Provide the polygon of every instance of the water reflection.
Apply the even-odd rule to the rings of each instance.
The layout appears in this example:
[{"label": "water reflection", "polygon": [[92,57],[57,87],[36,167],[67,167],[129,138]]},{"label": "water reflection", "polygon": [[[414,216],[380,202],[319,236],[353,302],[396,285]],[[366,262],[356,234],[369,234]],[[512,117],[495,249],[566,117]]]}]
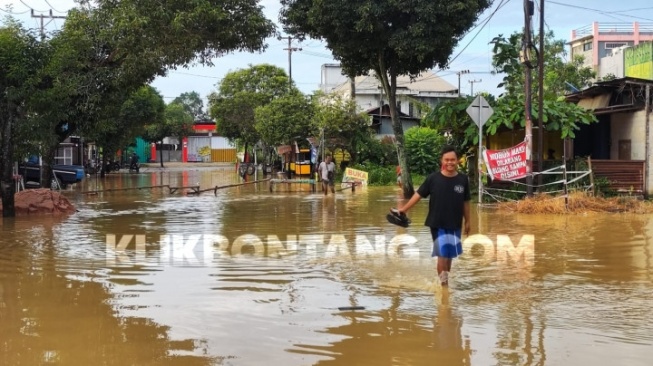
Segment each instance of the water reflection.
[{"label": "water reflection", "polygon": [[[230,188],[195,196],[183,192],[171,193],[166,187],[199,185],[204,188],[234,184],[240,180],[232,170],[155,171],[150,173],[116,175],[87,181],[84,186],[66,192],[80,210],[71,216],[55,218],[22,217],[1,222],[0,252],[0,364],[128,364],[258,364],[303,365],[313,364],[472,365],[614,364],[647,365],[653,350],[653,304],[652,221],[650,217],[624,214],[565,216],[525,216],[486,210],[473,213],[473,232],[485,235],[488,246],[477,246],[454,263],[450,291],[443,293],[436,280],[429,233],[422,225],[426,212],[426,203],[411,209],[413,225],[406,229],[388,225],[384,214],[402,198],[395,187],[340,191],[335,197],[309,192],[270,192],[265,183]],[[107,251],[107,235],[145,235],[143,253],[132,240],[121,258]],[[186,239],[192,234],[205,234],[225,239],[208,253],[198,246],[160,242],[161,237]],[[523,235],[535,237],[531,261],[508,256],[498,243],[506,236],[519,252]],[[340,311],[341,306],[363,306],[364,310]],[[402,244],[395,240],[409,235],[414,241]],[[112,192],[91,192],[111,188]]]}]

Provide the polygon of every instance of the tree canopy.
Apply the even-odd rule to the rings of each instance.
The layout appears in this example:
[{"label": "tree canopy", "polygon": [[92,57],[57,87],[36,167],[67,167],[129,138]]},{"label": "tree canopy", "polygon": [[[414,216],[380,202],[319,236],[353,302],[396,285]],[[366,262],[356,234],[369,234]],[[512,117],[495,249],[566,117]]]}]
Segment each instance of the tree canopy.
[{"label": "tree canopy", "polygon": [[257,107],[255,111],[255,127],[260,135],[263,142],[268,145],[276,145],[289,144],[294,141],[303,140],[315,134],[315,129],[313,129],[311,123],[313,116],[313,107],[310,101],[300,92],[295,92],[291,93],[287,93],[277,98],[262,106]]},{"label": "tree canopy", "polygon": [[[569,61],[565,60],[567,55],[564,40],[555,40],[553,32],[549,32],[545,36],[544,52],[541,54],[544,59],[543,100],[543,113],[541,120],[546,130],[551,131],[560,131],[562,138],[575,138],[574,131],[579,129],[579,124],[587,124],[597,120],[591,112],[564,100],[564,95],[569,88],[567,84],[571,84],[580,89],[590,86],[595,75],[594,71],[589,67],[583,66],[583,59],[580,55]],[[489,134],[495,134],[502,126],[511,129],[518,126],[523,128],[525,124],[524,114],[525,84],[524,67],[519,61],[519,51],[521,47],[522,33],[514,33],[507,39],[500,35],[493,40],[493,64],[497,71],[505,74],[503,81],[499,86],[504,86],[507,92],[498,99],[492,116],[485,127]],[[532,115],[535,119],[539,119],[537,101],[534,97],[532,105]],[[533,84],[533,91],[538,90],[538,80],[534,77]]]},{"label": "tree canopy", "polygon": [[[544,62],[543,97],[543,108],[542,123],[546,131],[559,131],[561,138],[575,138],[574,131],[578,129],[580,124],[586,124],[596,121],[595,116],[589,111],[583,109],[572,103],[566,102],[564,98],[569,83],[579,88],[584,88],[591,84],[594,73],[591,68],[583,67],[583,58],[577,57],[567,62],[564,41],[555,39],[553,33],[549,32],[545,36]],[[500,35],[493,39],[493,64],[496,70],[504,75],[503,80],[498,86],[505,88],[505,92],[497,98],[490,95],[484,95],[495,111],[484,126],[485,134],[493,135],[502,130],[522,129],[525,125],[525,96],[524,85],[525,79],[524,66],[519,61],[522,33],[515,33],[507,38]],[[455,99],[441,104],[424,118],[425,125],[435,128],[443,133],[447,133],[451,141],[458,145],[464,152],[475,151],[478,145],[478,128],[465,111],[471,103],[472,97]],[[538,89],[538,80],[534,77],[533,84],[532,116],[537,120],[539,105],[535,96]]]},{"label": "tree canopy", "polygon": [[15,216],[14,201],[13,166],[15,160],[15,151],[17,146],[29,149],[30,141],[28,122],[30,118],[30,99],[34,92],[38,88],[39,80],[37,76],[38,72],[43,66],[47,49],[40,44],[34,35],[15,22],[10,21],[0,28],[0,64],[2,68],[0,76],[0,189],[2,194],[3,210],[3,216]]},{"label": "tree canopy", "polygon": [[341,148],[347,150],[350,154],[353,161],[357,161],[357,155],[359,144],[366,140],[370,132],[368,125],[368,121],[369,117],[364,113],[358,113],[356,102],[350,99],[346,99],[339,95],[335,94],[325,94],[318,92],[312,97],[314,115],[312,121],[313,130],[317,134],[322,135],[329,148]]},{"label": "tree canopy", "polygon": [[300,93],[295,87],[288,91],[288,77],[284,70],[276,66],[265,64],[251,65],[247,68],[230,72],[223,78],[217,92],[209,94],[209,114],[216,122],[217,128],[221,135],[230,139],[240,141],[241,143],[253,145],[261,139],[259,132],[255,126],[255,112],[256,108],[267,105],[275,99],[287,94]]},{"label": "tree canopy", "polygon": [[[184,105],[180,103],[172,103],[165,105],[161,99],[160,112],[156,119],[152,119],[149,123],[145,125],[142,137],[145,141],[156,143],[161,143],[165,137],[173,137],[179,139],[190,134],[193,130],[194,117],[186,110]],[[163,168],[163,150],[159,148],[160,156],[160,164]]]},{"label": "tree canopy", "polygon": [[369,74],[371,70],[379,80],[388,98],[400,165],[404,172],[402,176],[404,196],[409,197],[414,191],[404,151],[404,141],[403,130],[396,109],[397,75],[417,76],[422,72],[435,67],[446,68],[454,48],[483,11],[491,4],[492,0],[381,0],[377,1],[347,0],[324,1],[318,0],[281,0],[282,7],[280,18],[288,32],[298,36],[324,40],[349,77]]},{"label": "tree canopy", "polygon": [[181,104],[187,112],[191,115],[196,119],[198,119],[202,117],[204,113],[204,104],[202,100],[197,92],[193,91],[194,92],[186,92],[175,98],[172,102],[173,103]]},{"label": "tree canopy", "polygon": [[[275,25],[264,16],[262,9],[257,0],[201,0],[189,1],[167,0],[81,0],[79,6],[69,11],[62,29],[51,38],[39,42],[32,35],[16,26],[14,20],[4,20],[0,30],[3,38],[0,53],[7,56],[2,60],[2,66],[17,76],[21,73],[28,76],[21,79],[34,81],[24,93],[12,93],[11,108],[19,105],[28,122],[24,125],[39,126],[28,130],[34,146],[40,146],[45,164],[51,163],[58,143],[73,134],[89,134],[98,129],[111,129],[112,120],[119,118],[121,107],[132,94],[169,70],[195,63],[212,64],[215,58],[234,51],[256,52],[266,49],[265,39],[274,33]],[[12,149],[15,142],[9,133],[2,136],[13,146],[6,149],[2,160],[10,164],[17,159]],[[9,131],[15,130],[19,113],[4,114],[3,128]],[[13,185],[10,172],[3,166],[2,185],[9,188]],[[4,104],[8,88],[2,85],[0,100]],[[7,189],[2,191],[3,197],[14,194]],[[11,210],[12,205],[5,204],[5,214]],[[10,53],[5,53],[5,43],[7,48],[15,47]]]}]

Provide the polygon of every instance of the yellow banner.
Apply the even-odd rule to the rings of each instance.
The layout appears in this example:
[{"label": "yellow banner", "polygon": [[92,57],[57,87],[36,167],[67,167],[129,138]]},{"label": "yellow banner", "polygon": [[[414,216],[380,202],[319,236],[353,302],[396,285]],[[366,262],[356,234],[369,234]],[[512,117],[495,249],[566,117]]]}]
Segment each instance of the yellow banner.
[{"label": "yellow banner", "polygon": [[628,48],[624,50],[624,66],[625,76],[646,79],[653,79],[653,44],[650,42],[645,42],[633,47]]}]

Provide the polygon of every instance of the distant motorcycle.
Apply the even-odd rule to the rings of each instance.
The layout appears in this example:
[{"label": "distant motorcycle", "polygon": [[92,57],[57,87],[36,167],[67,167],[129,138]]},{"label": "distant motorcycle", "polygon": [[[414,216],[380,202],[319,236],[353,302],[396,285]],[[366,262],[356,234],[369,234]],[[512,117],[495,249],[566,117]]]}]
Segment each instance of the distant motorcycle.
[{"label": "distant motorcycle", "polygon": [[133,172],[139,173],[140,166],[139,163],[135,162],[133,162],[130,164],[129,171],[130,173]]},{"label": "distant motorcycle", "polygon": [[108,173],[115,171],[119,171],[121,169],[121,165],[118,161],[114,161],[112,162],[108,162],[105,166],[105,172]]}]

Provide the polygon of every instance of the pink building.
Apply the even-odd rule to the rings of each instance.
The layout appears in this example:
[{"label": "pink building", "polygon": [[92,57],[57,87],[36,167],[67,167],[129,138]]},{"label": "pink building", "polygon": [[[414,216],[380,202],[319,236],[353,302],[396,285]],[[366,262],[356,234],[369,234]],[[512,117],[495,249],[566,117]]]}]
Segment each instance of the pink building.
[{"label": "pink building", "polygon": [[584,56],[586,66],[592,67],[600,75],[600,65],[601,59],[611,54],[612,50],[625,46],[630,46],[637,45],[641,42],[649,41],[653,41],[653,23],[641,23],[635,22],[631,24],[627,23],[601,23],[595,22],[591,25],[573,30],[572,29],[570,45],[572,58],[577,55]]}]

